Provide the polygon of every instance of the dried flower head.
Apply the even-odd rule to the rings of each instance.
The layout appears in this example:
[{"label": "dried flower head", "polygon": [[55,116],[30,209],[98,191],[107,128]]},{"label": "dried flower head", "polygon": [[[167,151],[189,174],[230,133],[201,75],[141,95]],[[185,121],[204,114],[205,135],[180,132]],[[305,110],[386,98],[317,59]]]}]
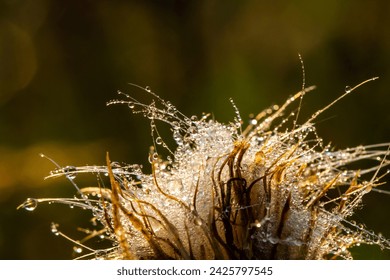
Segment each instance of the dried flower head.
[{"label": "dried flower head", "polygon": [[[86,240],[96,236],[101,236],[112,241],[112,247],[102,250],[95,250],[83,244],[83,240],[76,242],[76,251],[89,250],[85,257],[109,259],[307,259],[352,258],[349,248],[363,244],[377,244],[383,248],[390,248],[390,241],[369,231],[352,221],[351,217],[362,201],[362,197],[380,184],[380,180],[387,172],[380,171],[390,163],[387,158],[389,143],[334,150],[317,136],[314,122],[318,115],[360,85],[348,89],[344,95],[313,115],[304,124],[297,124],[299,109],[288,114],[288,106],[301,100],[312,87],[304,89],[290,98],[281,106],[274,106],[263,111],[251,119],[249,125],[243,129],[241,118],[235,105],[236,117],[233,123],[223,124],[204,114],[201,118],[185,116],[170,103],[163,100],[148,88],[144,89],[154,100],[149,104],[144,104],[125,94],[126,100],[114,100],[108,104],[127,104],[134,113],[140,113],[150,119],[153,142],[149,157],[152,168],[151,174],[143,174],[140,165],[121,165],[111,161],[107,153],[107,166],[58,167],[49,177],[65,176],[74,186],[78,192],[78,197],[66,199],[29,199],[20,206],[33,211],[39,202],[53,202],[69,204],[90,210],[96,220],[104,226],[102,230],[89,231]],[[156,120],[169,123],[177,147],[173,150],[163,141],[156,125]],[[95,173],[98,178],[98,187],[79,188],[74,179],[78,173]],[[354,170],[348,169],[349,164],[365,160],[374,160],[374,165],[368,169]],[[59,231],[56,224],[52,224],[52,232],[69,238]],[[360,176],[369,173],[371,179],[363,181]],[[104,174],[109,180],[111,187],[105,187]],[[165,150],[170,154],[164,158],[159,150]]]}]

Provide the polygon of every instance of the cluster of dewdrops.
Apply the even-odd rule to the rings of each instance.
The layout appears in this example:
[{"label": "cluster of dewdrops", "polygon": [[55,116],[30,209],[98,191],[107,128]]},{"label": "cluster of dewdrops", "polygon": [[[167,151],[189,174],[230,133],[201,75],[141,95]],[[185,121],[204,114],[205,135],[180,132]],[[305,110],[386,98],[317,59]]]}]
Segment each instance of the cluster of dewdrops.
[{"label": "cluster of dewdrops", "polygon": [[[243,160],[242,169],[249,173],[264,172],[260,170],[252,170],[252,163],[260,146],[263,151],[267,151],[267,162],[274,162],[295,145],[298,145],[293,155],[302,167],[303,163],[309,166],[308,170],[318,170],[318,184],[332,180],[337,172],[341,175],[336,179],[338,184],[348,186],[352,180],[366,173],[374,172],[371,182],[367,183],[367,193],[383,176],[378,176],[378,170],[390,164],[386,157],[389,152],[383,148],[390,144],[381,144],[333,151],[329,145],[324,145],[321,138],[317,136],[313,121],[319,113],[314,114],[312,118],[301,125],[297,124],[296,112],[285,115],[285,108],[304,95],[298,94],[288,99],[283,106],[274,105],[256,116],[251,116],[247,127],[243,130],[243,122],[237,109],[232,101],[236,117],[232,123],[224,124],[212,119],[208,115],[187,117],[179,111],[169,102],[163,100],[146,87],[144,90],[153,98],[151,104],[143,104],[127,94],[119,93],[127,99],[111,100],[108,104],[125,104],[135,113],[141,114],[150,120],[153,144],[149,156],[149,162],[153,165],[156,178],[164,192],[176,197],[191,210],[197,206],[197,216],[183,213],[182,207],[164,198],[154,185],[153,175],[142,173],[142,165],[125,165],[112,161],[111,166],[114,177],[120,183],[122,188],[141,200],[148,201],[161,210],[163,214],[172,219],[172,223],[178,226],[178,232],[185,232],[182,219],[192,220],[195,226],[200,226],[206,220],[212,203],[208,186],[212,185],[210,174],[221,165],[221,159],[230,154],[237,141],[246,141],[251,145]],[[63,236],[75,243],[74,249],[75,253],[97,258],[114,253],[118,246],[116,237],[106,223],[104,215],[110,212],[110,202],[102,203],[109,193],[104,191],[106,186],[105,179],[108,175],[107,166],[70,166],[62,167],[42,154],[58,167],[48,177],[66,176],[78,192],[74,198],[49,198],[39,199],[29,198],[20,206],[32,212],[40,202],[60,203],[91,210],[95,221],[100,221],[104,227],[100,230],[85,230],[88,236],[97,236],[102,239],[109,239],[112,243],[112,247],[102,250],[96,250],[83,244],[83,240],[74,240],[59,231],[58,224],[53,223],[51,229],[54,234]],[[355,224],[347,219],[353,212],[356,205],[352,204],[341,217],[327,211],[327,219],[334,219],[328,223],[342,222],[347,233],[358,232],[356,238],[366,243],[375,243],[385,247],[389,246],[388,241],[382,237],[365,230],[363,226]],[[99,183],[99,188],[80,188],[76,182],[76,176],[82,173],[90,173],[95,174]],[[172,149],[165,143],[159,132],[156,121],[168,123],[177,147]],[[355,170],[347,170],[341,171],[343,167],[351,163],[365,159],[377,161],[373,167],[359,172]],[[324,210],[326,205],[334,203],[344,197],[337,197],[323,202]],[[306,182],[307,191],[315,193],[315,185]],[[222,171],[222,178],[228,178],[228,171]],[[298,170],[291,169],[288,177]],[[167,155],[163,157],[160,150],[164,150]],[[197,205],[194,205],[195,187]],[[361,201],[357,199],[357,205]],[[158,232],[159,228],[153,229]]]}]

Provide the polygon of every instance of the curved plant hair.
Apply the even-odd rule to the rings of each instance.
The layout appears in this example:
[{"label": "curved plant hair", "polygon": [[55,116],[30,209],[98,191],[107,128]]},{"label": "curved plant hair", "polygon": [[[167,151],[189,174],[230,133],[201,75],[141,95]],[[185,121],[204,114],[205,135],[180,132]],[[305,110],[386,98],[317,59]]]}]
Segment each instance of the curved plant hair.
[{"label": "curved plant hair", "polygon": [[[149,159],[152,170],[151,174],[144,174],[140,165],[122,165],[112,161],[106,153],[106,166],[62,167],[50,159],[58,167],[48,177],[65,176],[74,186],[78,194],[75,198],[65,198],[27,199],[20,207],[33,211],[38,203],[51,202],[67,204],[87,209],[102,226],[100,230],[88,230],[85,239],[76,241],[59,231],[57,224],[52,223],[52,232],[73,241],[77,252],[84,252],[83,258],[116,259],[313,259],[352,258],[349,248],[363,244],[376,244],[383,248],[390,248],[390,242],[380,235],[375,234],[354,222],[351,217],[361,205],[362,197],[381,184],[381,179],[389,172],[383,170],[390,162],[386,157],[389,153],[389,143],[335,150],[329,145],[325,145],[316,132],[315,119],[336,102],[372,78],[352,88],[347,88],[345,93],[332,103],[315,113],[302,124],[298,124],[298,116],[303,95],[314,88],[303,86],[301,91],[292,96],[281,106],[273,106],[252,117],[248,126],[244,127],[238,110],[232,101],[236,116],[234,121],[225,125],[205,115],[188,117],[147,88],[143,89],[154,100],[149,104],[144,104],[128,95],[121,93],[123,99],[111,101],[107,104],[125,104],[135,113],[139,113],[150,119],[153,144],[150,150]],[[170,126],[176,145],[175,149],[168,147],[157,129],[157,121],[165,122]],[[75,176],[81,173],[94,173],[98,178],[96,187],[80,188],[75,181]],[[97,235],[112,242],[109,248],[97,250],[83,243]],[[375,162],[370,168],[357,170],[349,168],[352,163],[368,160]],[[298,103],[298,109],[289,111],[290,106]],[[165,150],[168,156],[164,157],[159,150]],[[371,179],[362,180],[363,175]]]}]

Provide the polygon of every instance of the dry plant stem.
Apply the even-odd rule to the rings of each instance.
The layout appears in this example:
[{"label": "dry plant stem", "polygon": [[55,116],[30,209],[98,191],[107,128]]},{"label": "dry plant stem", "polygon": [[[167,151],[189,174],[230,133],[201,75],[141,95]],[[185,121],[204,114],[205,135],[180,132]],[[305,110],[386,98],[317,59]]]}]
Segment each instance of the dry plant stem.
[{"label": "dry plant stem", "polygon": [[[28,199],[21,207],[32,210],[41,202],[53,202],[76,205],[91,210],[96,220],[100,221],[112,246],[104,250],[93,250],[90,245],[83,248],[91,251],[84,256],[107,259],[315,259],[352,258],[348,248],[362,244],[376,244],[384,248],[390,248],[389,240],[368,231],[351,220],[354,211],[361,206],[362,197],[381,184],[380,180],[389,172],[381,172],[390,162],[387,158],[389,152],[388,143],[337,150],[323,144],[316,132],[313,122],[320,114],[349,93],[373,78],[350,89],[339,98],[314,114],[300,126],[297,122],[299,111],[286,114],[287,108],[299,98],[299,107],[305,94],[315,87],[304,88],[279,107],[275,106],[260,113],[243,130],[241,118],[233,102],[233,107],[237,115],[234,123],[222,124],[205,115],[201,118],[185,116],[172,105],[151,92],[149,88],[144,90],[154,99],[148,106],[125,94],[127,100],[114,100],[109,104],[127,104],[134,113],[139,113],[150,119],[154,146],[150,151],[149,160],[152,167],[152,174],[144,174],[139,165],[121,165],[111,162],[107,152],[106,160],[107,166],[59,167],[49,177],[66,176],[81,194],[79,199]],[[168,148],[157,129],[156,119],[169,124],[177,145],[176,149]],[[98,187],[79,188],[73,179],[81,173],[93,173],[98,175]],[[360,170],[347,169],[352,162],[374,160],[374,166]],[[107,175],[111,188],[105,188],[101,174]],[[170,154],[165,158],[157,151],[162,147]],[[369,173],[374,173],[369,181],[362,178]],[[95,234],[84,238],[89,241]]]}]

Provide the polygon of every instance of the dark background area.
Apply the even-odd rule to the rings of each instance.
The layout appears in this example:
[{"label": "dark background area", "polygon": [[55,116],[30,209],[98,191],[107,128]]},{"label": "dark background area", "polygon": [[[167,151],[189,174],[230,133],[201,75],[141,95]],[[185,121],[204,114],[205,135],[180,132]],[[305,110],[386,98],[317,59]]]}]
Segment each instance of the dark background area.
[{"label": "dark background area", "polygon": [[[374,76],[380,76],[379,80],[365,85],[321,115],[318,121],[318,133],[326,143],[331,142],[337,148],[342,148],[390,141],[389,95],[390,91],[390,1],[297,1],[282,4],[274,1],[99,1],[0,0],[0,259],[72,259],[72,243],[50,233],[50,222],[58,222],[63,231],[71,236],[78,226],[88,225],[89,213],[59,205],[41,205],[32,213],[15,208],[28,197],[66,197],[75,195],[73,187],[64,179],[42,180],[55,167],[37,154],[43,153],[53,158],[61,165],[104,164],[105,153],[109,150],[112,161],[147,164],[147,155],[151,140],[149,122],[139,115],[132,115],[126,106],[115,105],[107,107],[105,102],[118,97],[115,91],[120,90],[131,95],[141,93],[127,83],[149,86],[164,99],[171,101],[185,115],[199,115],[203,112],[212,113],[216,119],[225,122],[232,121],[235,115],[228,98],[233,98],[244,119],[251,113],[256,113],[273,104],[281,104],[291,95],[299,91],[303,83],[298,52],[302,55],[305,64],[307,85],[316,85],[317,89],[304,98],[301,116],[303,120],[341,95],[347,85],[351,86]],[[373,192],[364,199],[364,207],[356,213],[356,219],[365,223],[367,227],[390,238],[390,196]],[[362,246],[354,250],[356,259],[390,259],[390,252],[373,247]]]}]

